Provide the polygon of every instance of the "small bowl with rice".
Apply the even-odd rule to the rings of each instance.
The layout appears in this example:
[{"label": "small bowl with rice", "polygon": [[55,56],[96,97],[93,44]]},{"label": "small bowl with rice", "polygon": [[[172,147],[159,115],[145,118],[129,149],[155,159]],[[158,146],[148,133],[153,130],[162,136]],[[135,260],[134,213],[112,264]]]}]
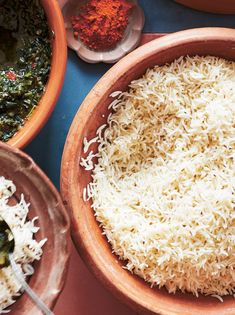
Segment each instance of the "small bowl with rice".
[{"label": "small bowl with rice", "polygon": [[204,28],[177,32],[153,41],[137,49],[121,60],[104,75],[87,96],[74,119],[65,144],[61,169],[61,184],[62,196],[71,214],[73,239],[80,254],[90,269],[116,296],[136,310],[149,314],[177,315],[220,314],[235,314],[234,283],[235,254],[234,237],[234,180],[235,62],[235,30],[222,28]]},{"label": "small bowl with rice", "polygon": [[[14,236],[15,244],[13,257],[18,266],[24,274],[25,279],[30,287],[47,306],[52,310],[65,282],[69,255],[70,250],[69,245],[69,219],[59,194],[56,189],[47,177],[34,162],[31,158],[21,151],[1,142],[0,145],[0,215],[7,223],[11,229]],[[28,315],[28,314],[39,315],[42,313],[23,290],[22,285],[18,281],[11,265],[6,264],[6,266],[1,266],[0,275],[0,313],[9,312],[13,315],[15,314]],[[2,226],[0,227],[1,237],[1,252],[3,248],[2,241]]]}]

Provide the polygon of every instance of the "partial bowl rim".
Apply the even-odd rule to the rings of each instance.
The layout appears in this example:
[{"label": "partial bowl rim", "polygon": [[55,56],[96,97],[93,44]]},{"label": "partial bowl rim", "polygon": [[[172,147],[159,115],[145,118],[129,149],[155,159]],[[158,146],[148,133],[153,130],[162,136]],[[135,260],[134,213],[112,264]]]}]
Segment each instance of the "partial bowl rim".
[{"label": "partial bowl rim", "polygon": [[[76,170],[79,168],[80,150],[86,131],[86,123],[93,114],[93,111],[96,106],[104,97],[108,97],[114,90],[109,93],[106,91],[111,90],[117,80],[122,80],[123,77],[128,78],[128,71],[142,62],[149,57],[160,52],[162,56],[167,49],[176,47],[180,45],[184,46],[190,43],[205,42],[210,41],[233,42],[235,47],[235,30],[226,28],[199,28],[174,33],[154,40],[140,47],[123,58],[108,71],[95,85],[85,99],[79,109],[75,117],[68,133],[63,153],[61,165],[61,191],[62,197],[70,213],[72,227],[71,232],[73,241],[82,258],[88,267],[97,278],[115,295],[121,300],[136,310],[149,314],[180,315],[184,313],[175,311],[174,305],[168,305],[168,311],[163,310],[161,304],[155,305],[151,302],[150,296],[146,295],[143,299],[139,299],[133,292],[126,291],[125,286],[120,283],[114,283],[117,275],[115,269],[109,267],[98,247],[94,245],[94,236],[91,232],[93,227],[86,224],[86,211],[81,211],[80,206],[83,201],[80,188],[78,194],[78,186],[73,184],[77,181],[77,174]],[[233,308],[226,308],[226,312],[221,312],[219,314],[234,315],[235,309],[235,303]],[[206,312],[211,315],[218,314],[208,308]],[[196,315],[189,310],[183,315]],[[198,315],[204,314],[205,308],[202,308]]]},{"label": "partial bowl rim", "polygon": [[37,106],[30,117],[26,120],[24,124],[7,143],[8,144],[14,147],[21,148],[25,147],[39,132],[49,118],[55,106],[60,94],[62,87],[66,68],[67,56],[67,45],[63,17],[57,0],[41,0],[41,4],[44,8],[49,26],[53,33],[53,38],[51,68],[45,91]]},{"label": "partial bowl rim", "polygon": [[226,14],[230,15],[235,13],[235,2],[232,0],[222,0],[224,1],[218,0],[206,0],[208,1],[202,0],[173,0],[178,3],[186,6],[193,9],[206,12],[220,14]]}]

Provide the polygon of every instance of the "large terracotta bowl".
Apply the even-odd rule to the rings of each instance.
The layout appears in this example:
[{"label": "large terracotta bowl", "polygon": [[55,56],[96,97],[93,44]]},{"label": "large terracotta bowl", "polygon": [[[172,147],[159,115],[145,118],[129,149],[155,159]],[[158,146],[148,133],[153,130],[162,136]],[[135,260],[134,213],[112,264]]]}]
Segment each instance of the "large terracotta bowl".
[{"label": "large terracotta bowl", "polygon": [[179,3],[195,9],[212,13],[232,14],[235,14],[235,1],[233,0],[174,0]]},{"label": "large terracotta bowl", "polygon": [[45,92],[40,100],[38,105],[24,125],[8,142],[8,144],[18,148],[22,148],[28,144],[38,133],[47,121],[53,110],[62,88],[66,68],[67,54],[67,47],[65,29],[62,14],[57,0],[41,0],[40,2],[44,9],[47,17],[49,27],[53,32],[54,35],[52,39],[52,52],[51,69]]},{"label": "large terracotta bowl", "polygon": [[[40,261],[34,263],[33,266],[36,272],[29,278],[29,285],[50,308],[54,306],[57,298],[62,290],[65,281],[69,255],[70,251],[69,240],[69,219],[59,194],[51,182],[29,156],[19,150],[0,142],[0,175],[13,181],[17,189],[14,195],[14,200],[19,200],[21,193],[24,194],[26,202],[30,203],[29,212],[29,220],[38,215],[37,225],[41,229],[34,235],[37,240],[47,238],[47,241],[43,247],[43,254]],[[42,314],[32,302],[26,293],[23,293],[13,305],[9,307],[11,315],[40,315]]]},{"label": "large terracotta bowl", "polygon": [[[223,303],[214,298],[202,296],[197,298],[190,294],[183,294],[179,293],[175,295],[167,293],[164,289],[152,288],[141,279],[133,275],[123,268],[122,262],[113,253],[96,220],[90,203],[83,201],[83,190],[91,179],[91,172],[85,171],[79,164],[80,158],[84,156],[83,149],[83,137],[90,139],[94,137],[97,128],[106,122],[109,113],[108,106],[113,99],[109,95],[114,91],[126,89],[131,80],[139,78],[145,72],[148,67],[152,67],[157,64],[162,65],[184,55],[213,55],[235,60],[235,30],[219,28],[204,28],[184,31],[165,36],[155,40],[137,49],[128,55],[111,68],[99,81],[90,92],[84,101],[74,119],[67,138],[63,154],[61,174],[61,187],[63,199],[69,209],[72,221],[72,236],[75,244],[86,264],[91,270],[115,295],[135,309],[147,314],[176,315],[235,315],[235,298],[226,296]],[[93,145],[92,149],[95,153],[98,146]]]}]

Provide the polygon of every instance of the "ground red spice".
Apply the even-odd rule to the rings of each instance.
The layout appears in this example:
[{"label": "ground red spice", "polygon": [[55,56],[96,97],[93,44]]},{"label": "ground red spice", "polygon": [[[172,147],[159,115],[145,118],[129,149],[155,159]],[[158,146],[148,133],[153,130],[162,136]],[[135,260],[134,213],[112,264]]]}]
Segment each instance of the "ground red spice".
[{"label": "ground red spice", "polygon": [[91,49],[99,51],[109,50],[115,47],[119,41],[123,38],[126,27],[127,27],[130,13],[134,5],[126,0],[90,0],[80,8],[79,15],[71,17],[71,21],[74,33],[74,37],[77,39],[78,38],[87,46]]}]

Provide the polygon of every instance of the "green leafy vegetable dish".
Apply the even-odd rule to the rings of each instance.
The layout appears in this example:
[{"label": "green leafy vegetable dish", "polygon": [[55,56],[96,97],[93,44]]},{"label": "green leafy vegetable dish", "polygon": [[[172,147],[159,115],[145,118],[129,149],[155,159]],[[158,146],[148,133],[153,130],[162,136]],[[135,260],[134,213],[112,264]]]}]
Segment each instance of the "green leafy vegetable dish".
[{"label": "green leafy vegetable dish", "polygon": [[50,34],[44,10],[38,0],[0,0],[0,141],[8,141],[17,131],[23,125],[25,120],[29,117],[43,95],[50,71],[51,53]]}]

